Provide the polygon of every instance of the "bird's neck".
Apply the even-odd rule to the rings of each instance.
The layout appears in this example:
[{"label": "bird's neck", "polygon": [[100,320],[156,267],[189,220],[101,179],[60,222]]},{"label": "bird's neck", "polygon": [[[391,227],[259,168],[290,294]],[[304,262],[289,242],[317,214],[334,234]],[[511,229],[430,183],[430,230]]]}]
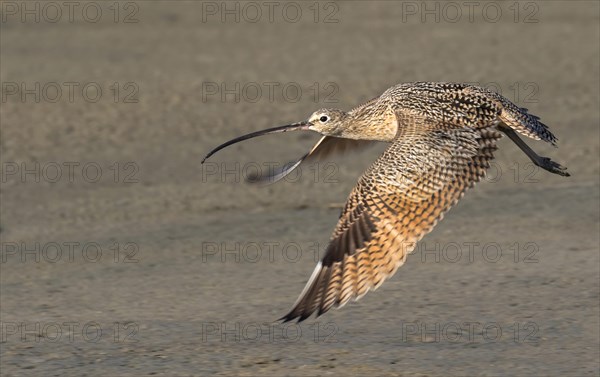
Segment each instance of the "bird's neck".
[{"label": "bird's neck", "polygon": [[396,117],[393,111],[386,106],[370,106],[373,102],[369,102],[356,108],[348,113],[348,126],[344,131],[343,137],[354,139],[384,141],[392,141],[396,135],[397,127]]}]

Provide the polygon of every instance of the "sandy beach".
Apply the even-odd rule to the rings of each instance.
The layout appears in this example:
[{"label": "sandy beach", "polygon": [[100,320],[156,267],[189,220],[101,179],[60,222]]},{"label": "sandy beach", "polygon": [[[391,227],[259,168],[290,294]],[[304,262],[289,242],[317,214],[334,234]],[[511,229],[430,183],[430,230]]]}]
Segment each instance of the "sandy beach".
[{"label": "sandy beach", "polygon": [[[465,3],[368,1],[312,2],[204,2],[186,1],[80,2],[70,9],[61,2],[1,2],[0,45],[1,104],[0,322],[1,376],[189,376],[194,375],[303,376],[328,375],[433,376],[597,376],[600,371],[600,126],[600,5],[593,1],[542,1]],[[472,82],[500,91],[505,97],[540,117],[559,138],[558,149],[540,141],[527,140],[534,150],[568,167],[571,177],[565,178],[537,169],[509,139],[503,139],[487,178],[468,193],[418,245],[395,276],[360,300],[298,324],[275,321],[290,309],[325,249],[343,203],[359,176],[382,152],[382,145],[302,166],[298,173],[277,184],[261,187],[244,183],[244,177],[299,158],[319,139],[315,133],[288,133],[251,140],[220,152],[202,166],[199,161],[215,146],[241,134],[306,119],[313,111],[327,106],[348,110],[398,83],[416,81]]]}]

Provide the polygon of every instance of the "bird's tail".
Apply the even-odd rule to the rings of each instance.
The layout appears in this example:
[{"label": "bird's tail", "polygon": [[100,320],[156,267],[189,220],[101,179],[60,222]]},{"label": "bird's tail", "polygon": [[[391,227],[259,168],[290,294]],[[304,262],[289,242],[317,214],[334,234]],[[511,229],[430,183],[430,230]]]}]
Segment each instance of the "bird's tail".
[{"label": "bird's tail", "polygon": [[526,136],[536,140],[543,140],[556,146],[557,139],[553,133],[549,130],[548,126],[541,122],[539,117],[528,113],[528,109],[519,107],[515,105],[511,102],[507,101],[508,103],[504,105],[500,117],[503,123],[518,132]]},{"label": "bird's tail", "polygon": [[491,90],[484,88],[472,86],[471,90],[481,93],[500,102],[502,109],[500,118],[505,125],[513,129],[523,135],[536,140],[542,140],[550,143],[555,146],[558,139],[555,136],[550,130],[548,126],[541,122],[539,117],[529,113],[527,108],[523,108],[516,105],[501,95]]}]

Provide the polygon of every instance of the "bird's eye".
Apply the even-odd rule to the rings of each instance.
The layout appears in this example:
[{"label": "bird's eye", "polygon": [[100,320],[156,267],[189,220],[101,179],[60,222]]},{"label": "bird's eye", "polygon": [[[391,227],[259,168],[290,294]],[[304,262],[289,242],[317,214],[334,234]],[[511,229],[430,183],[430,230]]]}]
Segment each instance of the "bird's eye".
[{"label": "bird's eye", "polygon": [[329,117],[324,115],[319,118],[320,122],[324,123],[328,121],[329,119]]}]

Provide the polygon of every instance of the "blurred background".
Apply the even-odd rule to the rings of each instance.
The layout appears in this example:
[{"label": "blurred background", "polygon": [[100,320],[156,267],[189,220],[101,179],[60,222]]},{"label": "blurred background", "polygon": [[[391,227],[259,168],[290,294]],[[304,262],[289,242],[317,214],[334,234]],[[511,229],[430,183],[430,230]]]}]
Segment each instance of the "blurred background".
[{"label": "blurred background", "polygon": [[[591,1],[350,1],[296,2],[127,1],[117,2],[1,1],[0,5],[1,147],[1,375],[321,375],[330,374],[421,375],[599,375],[599,193],[600,5]],[[291,307],[325,248],[345,199],[363,170],[378,156],[384,145],[306,165],[283,182],[262,188],[244,183],[246,176],[298,159],[319,137],[311,133],[290,133],[252,140],[222,151],[201,167],[201,159],[212,147],[241,134],[303,120],[318,108],[333,107],[348,110],[402,81],[466,81],[490,88],[542,118],[559,139],[559,148],[530,140],[535,151],[567,166],[572,176],[566,179],[535,168],[515,145],[503,139],[488,177],[463,199],[423,241],[391,280],[356,303],[298,325],[274,323]]]}]

